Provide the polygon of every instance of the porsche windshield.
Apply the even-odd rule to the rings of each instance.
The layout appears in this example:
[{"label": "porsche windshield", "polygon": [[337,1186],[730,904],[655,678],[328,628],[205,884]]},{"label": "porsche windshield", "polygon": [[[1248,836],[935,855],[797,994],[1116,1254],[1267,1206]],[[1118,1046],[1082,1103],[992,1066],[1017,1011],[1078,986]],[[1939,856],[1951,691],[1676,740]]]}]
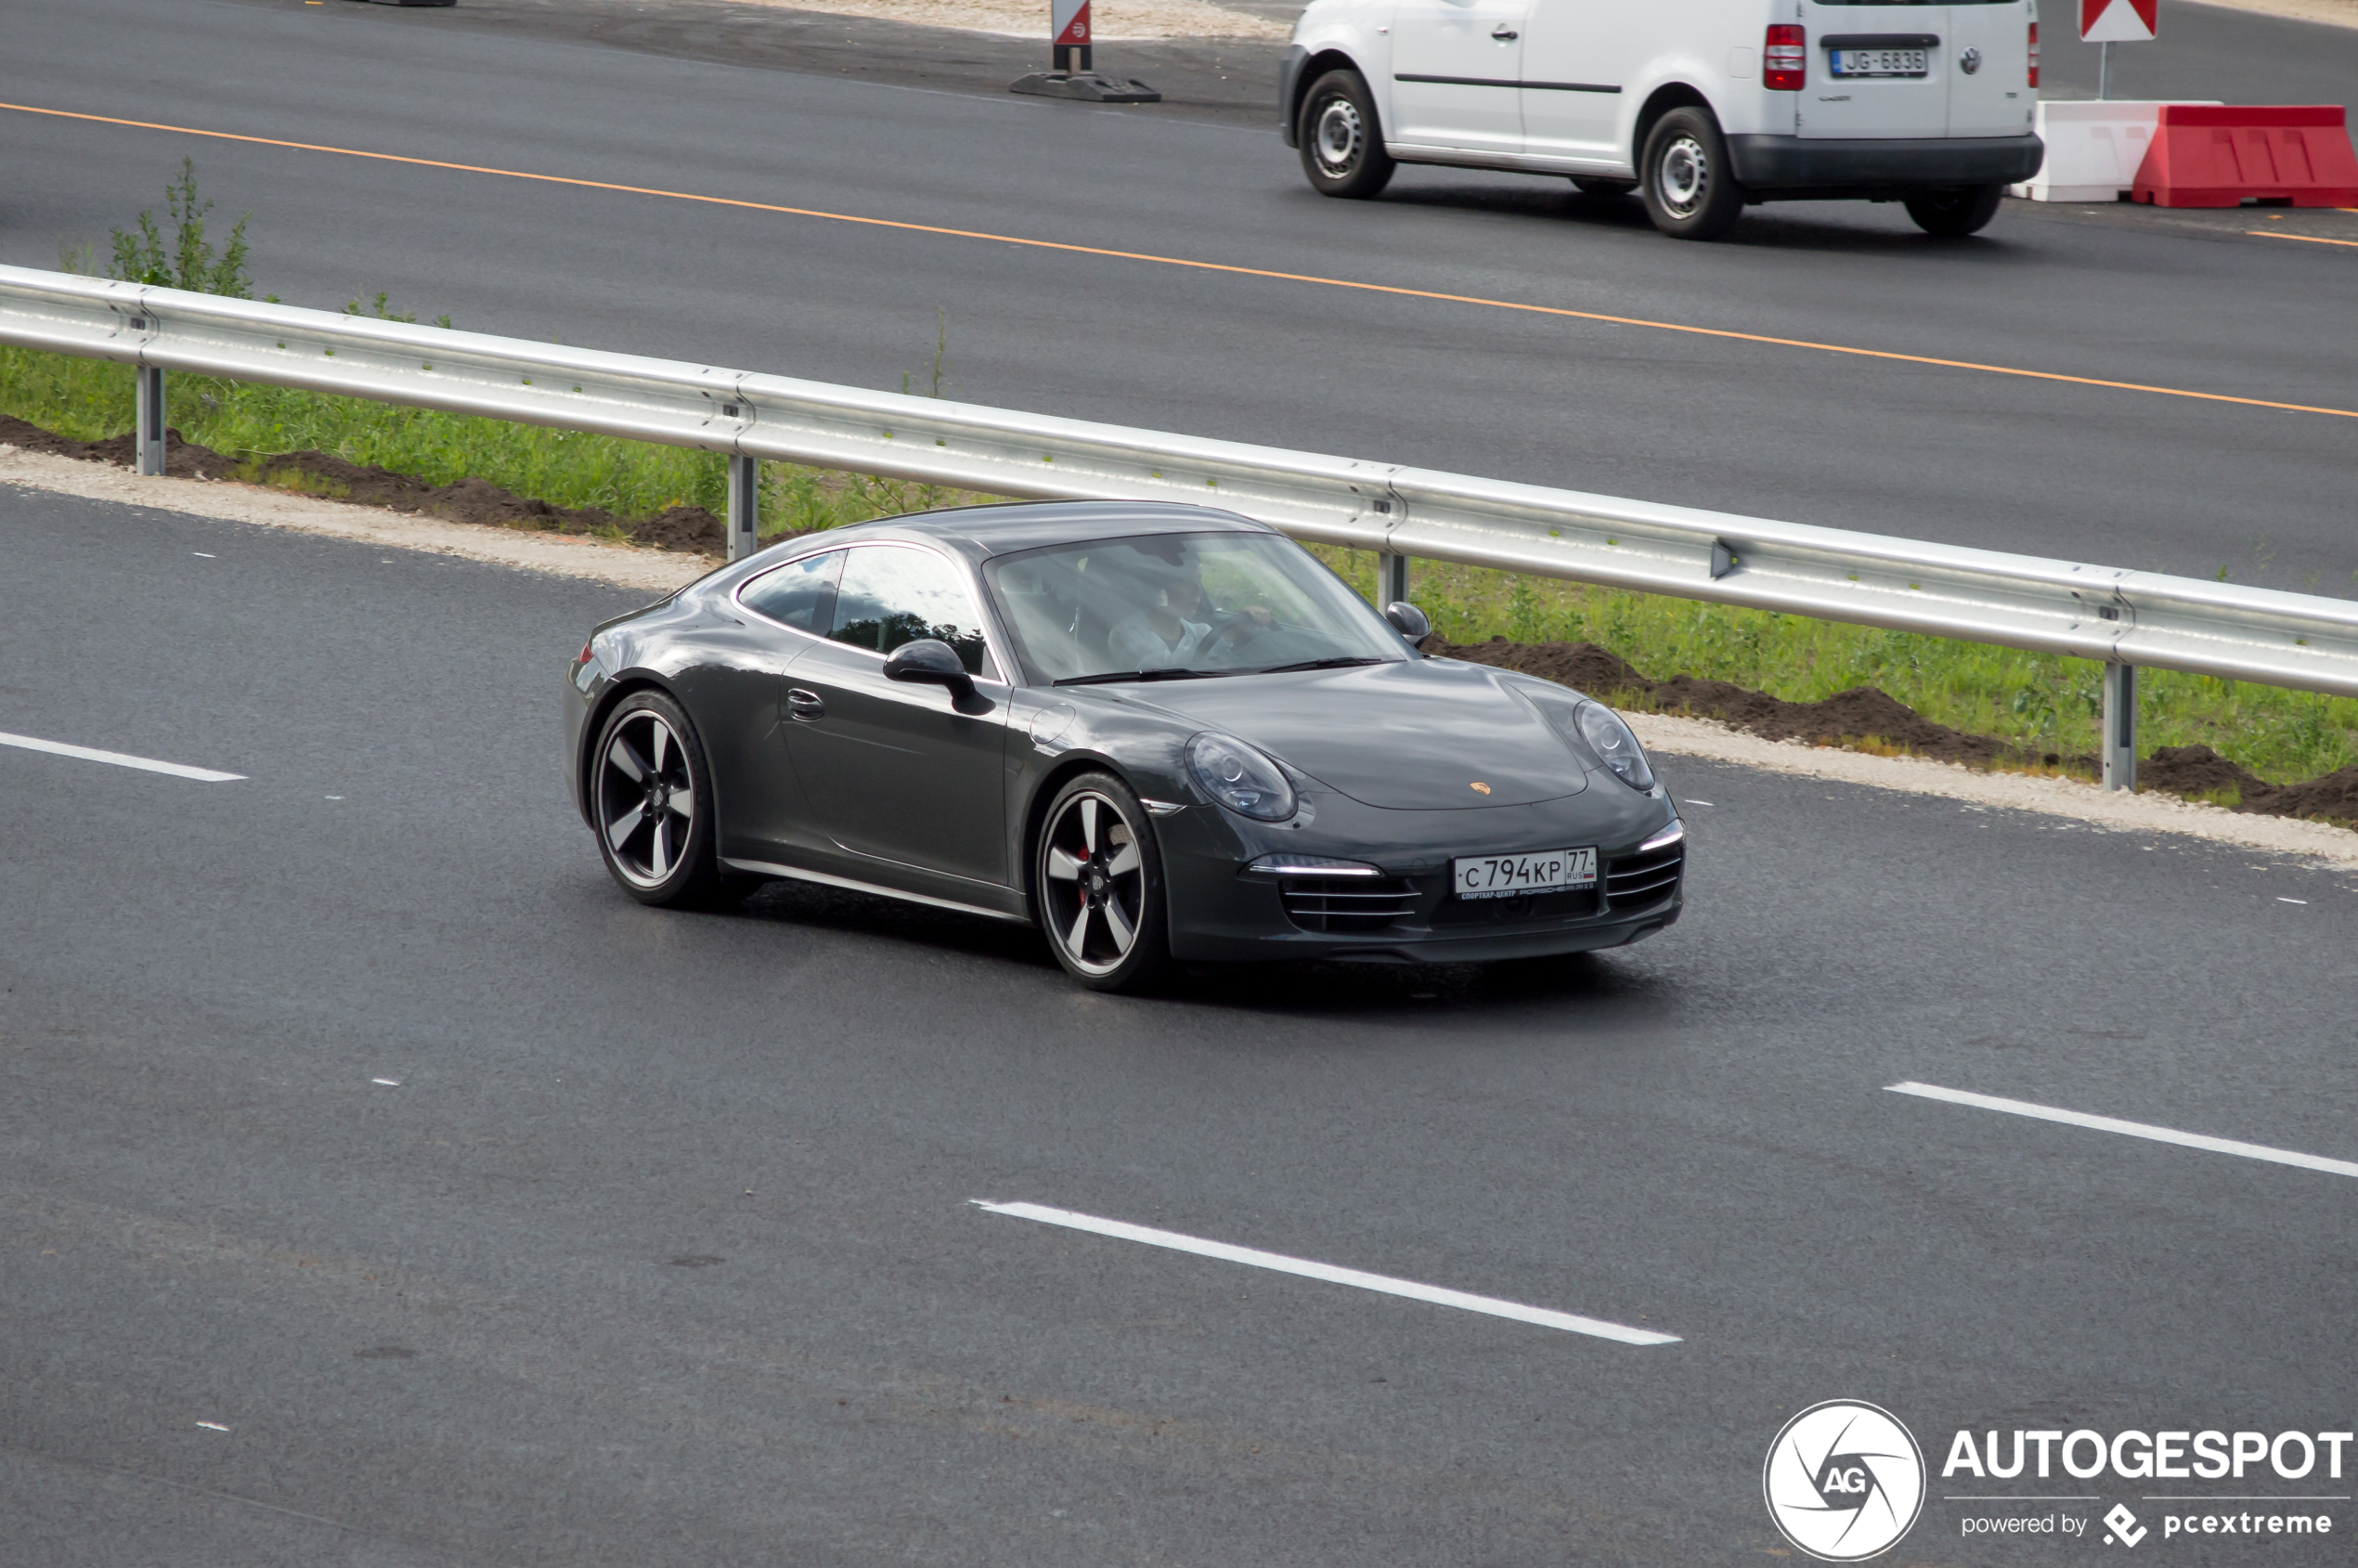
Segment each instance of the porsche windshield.
[{"label": "porsche windshield", "polygon": [[1369,605],[1300,547],[1282,538],[1254,532],[1139,536],[1040,549],[990,562],[985,575],[1030,679],[1043,683],[1142,676],[1156,679],[1248,674],[1289,667],[1395,661],[1406,657],[1401,640]]}]

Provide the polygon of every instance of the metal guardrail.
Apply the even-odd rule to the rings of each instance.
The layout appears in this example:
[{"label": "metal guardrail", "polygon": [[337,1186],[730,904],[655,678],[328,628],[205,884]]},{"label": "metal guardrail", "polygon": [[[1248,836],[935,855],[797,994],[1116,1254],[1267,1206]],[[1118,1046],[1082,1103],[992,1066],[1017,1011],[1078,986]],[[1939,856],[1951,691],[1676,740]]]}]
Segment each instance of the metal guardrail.
[{"label": "metal guardrail", "polygon": [[138,364],[142,471],[161,469],[163,370],[186,370],[719,451],[732,456],[731,554],[751,545],[755,462],[769,458],[1024,498],[1158,499],[1213,503],[1265,521],[1298,538],[1374,551],[1384,558],[1383,587],[1399,588],[1408,557],[1427,558],[2089,658],[2107,664],[2104,758],[2108,787],[2133,780],[2134,668],[2144,666],[2358,696],[2358,603],[1884,537],[789,379],[0,266],[0,342]]}]

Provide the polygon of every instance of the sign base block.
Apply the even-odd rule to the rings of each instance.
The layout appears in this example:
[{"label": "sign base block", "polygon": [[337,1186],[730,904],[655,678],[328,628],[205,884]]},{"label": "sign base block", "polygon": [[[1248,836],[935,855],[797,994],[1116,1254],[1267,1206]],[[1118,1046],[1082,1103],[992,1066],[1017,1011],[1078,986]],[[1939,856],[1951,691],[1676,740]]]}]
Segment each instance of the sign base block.
[{"label": "sign base block", "polygon": [[1105,103],[1149,103],[1161,101],[1161,94],[1135,79],[1114,79],[1094,72],[1033,72],[1018,79],[1007,89],[1013,93]]}]

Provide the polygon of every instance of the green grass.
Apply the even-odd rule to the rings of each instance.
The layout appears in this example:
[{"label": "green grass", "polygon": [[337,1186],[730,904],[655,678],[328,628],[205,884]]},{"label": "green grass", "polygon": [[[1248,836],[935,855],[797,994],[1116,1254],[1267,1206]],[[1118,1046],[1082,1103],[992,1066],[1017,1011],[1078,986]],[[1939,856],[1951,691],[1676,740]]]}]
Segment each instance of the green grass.
[{"label": "green grass", "polygon": [[[1597,641],[1655,680],[1691,673],[1806,703],[1867,684],[1959,731],[1992,735],[2026,753],[2087,754],[2096,749],[2101,667],[2085,661],[1421,561],[1413,568],[1412,595],[1446,638],[1475,642],[1499,632],[1517,641]],[[317,448],[444,485],[470,475],[553,506],[602,509],[631,522],[682,503],[722,511],[726,461],[718,454],[188,375],[173,376],[169,419],[188,438],[237,458]],[[2301,782],[2358,761],[2358,701],[2158,670],[2141,676],[2141,749],[2200,742],[2275,783]],[[0,410],[74,439],[99,440],[129,430],[133,417],[132,370],[122,365],[0,345]],[[817,529],[982,498],[932,486],[768,462],[760,511],[763,534]],[[1370,552],[1315,547],[1344,577],[1372,597],[1376,560]]]},{"label": "green grass", "polygon": [[[445,485],[470,475],[525,497],[567,508],[601,508],[628,522],[651,518],[676,505],[698,505],[719,514],[726,502],[726,459],[720,454],[187,374],[169,377],[168,419],[188,439],[238,459],[315,449]],[[121,364],[0,345],[0,411],[78,440],[99,440],[133,427],[134,372]],[[759,524],[764,536],[824,528],[976,499],[942,487],[765,462]]]},{"label": "green grass", "polygon": [[[1727,681],[1794,702],[1817,701],[1857,686],[1874,685],[1927,717],[1962,732],[1991,735],[2026,753],[2092,754],[2098,745],[2102,667],[2095,662],[1421,561],[1412,565],[1411,596],[1449,641],[1470,643],[1501,633],[1517,641],[1592,641],[1613,650],[1651,680],[1686,675]],[[2140,674],[2139,749],[2201,743],[2274,783],[2300,783],[2358,761],[2358,700],[2167,671],[2148,670]],[[1313,547],[1364,594],[1375,593],[1374,553]]]}]

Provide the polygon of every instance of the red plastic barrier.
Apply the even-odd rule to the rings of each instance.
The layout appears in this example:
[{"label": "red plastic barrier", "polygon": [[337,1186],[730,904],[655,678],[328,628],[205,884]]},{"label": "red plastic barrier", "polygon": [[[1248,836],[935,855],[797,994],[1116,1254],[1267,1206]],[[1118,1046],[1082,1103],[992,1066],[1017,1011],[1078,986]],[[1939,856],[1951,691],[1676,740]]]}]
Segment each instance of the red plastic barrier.
[{"label": "red plastic barrier", "polygon": [[2358,207],[2358,152],[2353,152],[2343,106],[2235,106],[2166,104],[2160,107],[2157,127],[2132,185],[2132,201],[2168,207],[2235,207],[2248,198],[2286,201],[2296,207]]}]

